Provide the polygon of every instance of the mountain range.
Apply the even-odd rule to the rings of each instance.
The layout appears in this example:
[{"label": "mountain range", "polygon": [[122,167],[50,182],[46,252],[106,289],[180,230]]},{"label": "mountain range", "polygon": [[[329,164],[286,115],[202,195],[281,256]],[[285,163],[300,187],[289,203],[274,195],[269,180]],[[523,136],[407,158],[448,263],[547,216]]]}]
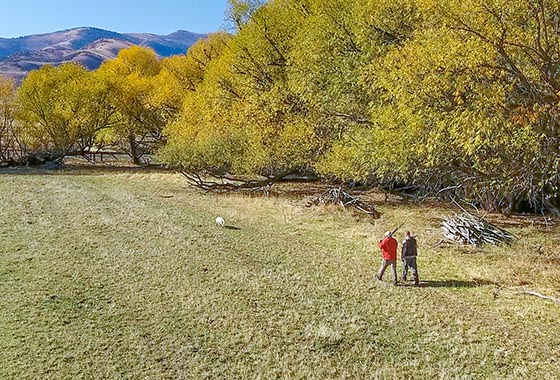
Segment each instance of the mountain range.
[{"label": "mountain range", "polygon": [[159,57],[165,57],[177,54],[184,54],[198,39],[206,37],[205,35],[182,30],[166,35],[159,35],[144,33],[119,33],[91,27],[80,27],[46,34],[38,34],[15,38],[0,38],[0,75],[14,78],[19,83],[29,72],[46,64],[57,65],[68,62],[77,62],[92,70],[100,66],[103,61],[115,58],[120,50],[135,45],[151,47]]}]

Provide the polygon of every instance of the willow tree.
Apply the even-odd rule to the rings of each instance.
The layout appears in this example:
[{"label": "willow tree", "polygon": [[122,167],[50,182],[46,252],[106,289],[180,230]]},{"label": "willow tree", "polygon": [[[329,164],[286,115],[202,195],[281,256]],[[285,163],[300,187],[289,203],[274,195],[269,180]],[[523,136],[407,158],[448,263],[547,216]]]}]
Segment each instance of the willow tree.
[{"label": "willow tree", "polygon": [[47,65],[38,70],[31,72],[24,80],[18,90],[18,118],[22,124],[20,131],[20,136],[32,150],[53,150],[64,154],[75,149],[79,144],[81,138],[94,133],[90,129],[91,125],[84,124],[82,117],[89,102],[98,101],[83,95],[88,91],[87,78],[90,74],[85,68],[78,64],[70,63],[55,67]]},{"label": "willow tree", "polygon": [[473,0],[464,3],[450,4],[442,10],[448,19],[447,25],[459,38],[474,41],[486,50],[491,59],[481,63],[480,68],[492,74],[495,84],[499,89],[499,102],[490,111],[498,119],[485,140],[476,151],[480,177],[484,185],[499,192],[493,203],[499,207],[508,198],[507,208],[512,208],[522,200],[527,200],[535,206],[539,205],[557,209],[559,203],[560,179],[558,172],[560,165],[559,105],[560,97],[560,8],[557,1],[547,0],[483,1]]},{"label": "willow tree", "polygon": [[[290,54],[289,88],[293,97],[299,99],[307,111],[301,121],[313,132],[310,136],[313,142],[311,161],[313,170],[318,170],[327,175],[335,175],[342,174],[333,169],[340,162],[327,155],[335,144],[339,144],[356,130],[364,128],[369,129],[373,123],[368,112],[368,106],[375,98],[361,80],[365,67],[383,53],[382,41],[374,35],[373,29],[367,23],[373,12],[378,12],[384,3],[370,4],[344,0],[310,1],[300,4],[306,16],[296,36],[296,42]],[[367,17],[363,17],[362,12],[364,8],[368,9]]]},{"label": "willow tree", "polygon": [[[185,62],[189,62],[182,74],[189,77],[182,82],[189,84],[183,100],[183,107],[177,120],[166,127],[165,132],[167,143],[160,152],[161,160],[171,165],[188,170],[208,170],[215,173],[224,171],[251,172],[255,168],[239,157],[246,157],[253,149],[253,156],[258,156],[254,147],[246,141],[247,135],[235,128],[234,107],[240,97],[233,86],[230,70],[231,51],[226,45],[227,39],[226,35],[212,35],[207,39],[201,40],[188,51]],[[211,59],[200,60],[207,55],[198,56],[199,52],[212,52]]]},{"label": "willow tree", "polygon": [[117,140],[125,140],[129,148],[128,152],[135,164],[140,164],[140,159],[145,150],[141,148],[142,144],[148,151],[153,144],[157,144],[161,139],[161,134],[165,121],[161,109],[153,100],[156,82],[154,78],[160,73],[161,65],[156,55],[151,49],[134,46],[120,51],[116,59],[103,63],[98,70],[98,78],[110,88],[111,103],[114,108],[116,122],[112,123],[114,135]]},{"label": "willow tree", "polygon": [[389,2],[381,0],[271,0],[256,8],[251,1],[233,1],[236,28],[219,54],[204,62],[204,70],[191,72],[188,76],[195,84],[188,91],[179,119],[166,130],[169,140],[163,155],[167,162],[188,168],[251,173],[274,173],[293,168],[311,170],[329,177],[416,186],[433,193],[446,189],[486,207],[496,209],[512,208],[523,199],[535,204],[554,203],[559,191],[558,105],[560,89],[558,3],[551,0],[491,0],[470,0],[441,2],[434,0],[400,0]]},{"label": "willow tree", "polygon": [[226,20],[234,31],[238,31],[245,25],[251,21],[253,15],[263,4],[265,0],[228,0],[229,5],[226,11]]},{"label": "willow tree", "polygon": [[178,55],[165,58],[161,61],[161,70],[154,78],[154,89],[151,102],[156,108],[160,109],[165,125],[172,123],[178,118],[183,108],[183,104],[186,98],[196,91],[197,86],[203,81],[206,70],[209,64],[215,59],[221,55],[222,51],[226,48],[226,44],[230,37],[226,32],[219,32],[208,35],[208,37],[199,40],[189,48],[187,55]]},{"label": "willow tree", "polygon": [[[339,24],[345,19],[348,26],[339,29],[338,40],[344,42],[338,50],[338,56],[331,57],[333,72],[339,71],[346,74],[338,74],[338,81],[333,84],[334,89],[326,94],[338,94],[337,98],[324,102],[328,106],[337,105],[342,111],[331,112],[338,117],[341,132],[337,138],[332,140],[331,148],[317,164],[317,169],[321,174],[349,180],[392,182],[409,180],[411,168],[418,159],[403,140],[415,140],[414,119],[406,117],[412,113],[406,102],[397,101],[393,92],[397,88],[407,88],[397,75],[391,75],[392,71],[415,64],[406,60],[390,62],[391,56],[397,55],[413,41],[422,30],[432,30],[432,1],[402,0],[391,2],[376,0],[368,0],[355,3],[345,11],[346,18],[330,16],[331,22]],[[325,28],[327,36],[333,27]],[[396,109],[397,104],[403,109]],[[346,67],[340,65],[345,62]]]},{"label": "willow tree", "polygon": [[[512,208],[521,200],[544,203],[556,197],[558,182],[557,98],[558,88],[558,9],[556,3],[544,1],[475,1],[448,2],[443,6],[434,1],[404,1],[397,5],[401,11],[395,15],[417,14],[416,22],[410,24],[408,37],[403,38],[384,31],[389,44],[396,44],[381,59],[372,61],[362,78],[368,90],[378,101],[372,102],[368,110],[373,126],[357,130],[333,148],[322,169],[349,177],[386,176],[397,182],[415,183],[436,191],[445,188],[489,208],[497,209]],[[384,30],[377,24],[372,30]]]},{"label": "willow tree", "polygon": [[17,155],[22,148],[18,142],[15,119],[15,104],[16,98],[15,81],[11,79],[0,76],[0,162],[12,159]]},{"label": "willow tree", "polygon": [[[289,170],[302,164],[300,151],[310,140],[293,116],[298,112],[298,101],[292,95],[287,86],[288,57],[301,15],[300,11],[289,1],[272,1],[253,11],[235,35],[226,39],[220,54],[204,64],[203,79],[197,85],[195,91],[187,95],[181,118],[167,130],[169,142],[162,154],[167,162],[191,169],[207,169],[217,172],[228,172],[272,174],[284,170]],[[204,50],[203,45],[208,47],[213,41],[202,42],[199,49],[191,49],[186,57],[192,60],[199,50]]]},{"label": "willow tree", "polygon": [[[180,120],[168,129],[169,143],[163,152],[167,162],[191,168],[205,168],[213,170],[268,174],[298,170],[315,170],[316,163],[328,150],[334,141],[355,124],[368,123],[364,105],[368,102],[356,81],[357,68],[363,65],[362,50],[357,45],[353,21],[354,2],[345,0],[314,1],[292,0],[274,0],[255,8],[256,2],[232,2],[232,13],[235,17],[236,33],[229,37],[220,56],[211,60],[201,82],[192,93],[188,94]],[[187,54],[187,59],[195,55],[193,50]],[[191,78],[199,78],[195,71]]]}]

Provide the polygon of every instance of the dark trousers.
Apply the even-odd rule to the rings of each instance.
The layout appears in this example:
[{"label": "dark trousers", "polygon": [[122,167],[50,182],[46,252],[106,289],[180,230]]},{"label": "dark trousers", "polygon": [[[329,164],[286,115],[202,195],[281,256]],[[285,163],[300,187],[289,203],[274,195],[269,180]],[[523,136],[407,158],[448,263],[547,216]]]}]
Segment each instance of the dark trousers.
[{"label": "dark trousers", "polygon": [[383,259],[381,266],[376,276],[378,280],[382,280],[383,275],[388,266],[391,265],[392,269],[393,282],[396,286],[397,282],[396,264],[396,260],[387,260]]},{"label": "dark trousers", "polygon": [[403,264],[402,279],[405,281],[407,276],[409,267],[412,271],[413,277],[416,284],[419,282],[419,278],[417,266],[416,256],[408,256],[402,258]]}]

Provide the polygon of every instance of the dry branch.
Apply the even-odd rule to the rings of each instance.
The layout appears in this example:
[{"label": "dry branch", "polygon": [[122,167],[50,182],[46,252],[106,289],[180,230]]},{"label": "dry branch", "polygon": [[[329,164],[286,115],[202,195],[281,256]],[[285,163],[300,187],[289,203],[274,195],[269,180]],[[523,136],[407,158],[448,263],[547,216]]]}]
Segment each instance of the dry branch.
[{"label": "dry branch", "polygon": [[466,212],[442,221],[441,226],[443,234],[446,238],[466,244],[478,246],[485,244],[497,244],[504,243],[509,244],[516,238],[512,234],[492,224],[481,218]]},{"label": "dry branch", "polygon": [[550,300],[556,303],[560,303],[560,299],[549,296],[547,296],[531,290],[525,290],[517,292],[517,294],[525,294],[535,296],[544,299]]},{"label": "dry branch", "polygon": [[[247,180],[232,176],[228,174],[210,177],[211,176],[202,176],[199,172],[181,171],[181,173],[187,180],[190,185],[206,191],[223,192],[228,192],[242,190],[252,190],[250,191],[262,190],[268,192],[272,185],[282,180],[288,176],[296,173],[295,169],[288,171],[282,172],[274,176],[266,177],[256,180]],[[215,178],[213,180],[209,178]]]},{"label": "dry branch", "polygon": [[503,291],[507,291],[513,293],[511,294],[520,295],[529,295],[537,297],[543,299],[551,301],[556,303],[560,303],[560,299],[551,296],[545,295],[529,289],[509,288],[504,288],[499,286],[493,293],[494,294],[494,298],[498,298],[499,294]]},{"label": "dry branch", "polygon": [[315,205],[319,205],[332,204],[337,205],[343,208],[352,207],[356,209],[357,211],[368,214],[374,218],[379,218],[380,215],[373,205],[365,203],[358,198],[344,191],[340,186],[336,188],[332,188],[317,196],[312,197],[307,204],[308,206]]}]

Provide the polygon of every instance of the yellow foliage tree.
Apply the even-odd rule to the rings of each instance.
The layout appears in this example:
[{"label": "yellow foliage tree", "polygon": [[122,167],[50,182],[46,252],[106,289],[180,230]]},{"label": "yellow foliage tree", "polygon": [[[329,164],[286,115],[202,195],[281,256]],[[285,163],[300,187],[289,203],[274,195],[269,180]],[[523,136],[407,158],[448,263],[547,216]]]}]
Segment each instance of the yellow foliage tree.
[{"label": "yellow foliage tree", "polygon": [[19,143],[16,129],[15,114],[15,104],[16,98],[15,81],[11,79],[0,76],[0,162],[8,161],[18,155],[23,147]]},{"label": "yellow foliage tree", "polygon": [[32,150],[54,150],[62,153],[66,153],[76,148],[81,137],[92,132],[88,130],[89,126],[84,124],[81,116],[87,106],[88,98],[81,95],[89,88],[86,83],[89,72],[83,67],[77,64],[71,63],[55,67],[47,65],[29,74],[18,89],[18,118],[22,124],[20,136]]},{"label": "yellow foliage tree", "polygon": [[150,150],[161,141],[161,134],[165,121],[163,111],[154,100],[154,96],[157,76],[161,69],[161,64],[154,52],[150,49],[136,46],[121,50],[115,60],[105,62],[98,70],[98,78],[107,85],[110,90],[111,102],[115,112],[115,121],[113,125],[114,136],[119,140],[127,141],[128,152],[135,164],[140,164],[143,153]]}]

